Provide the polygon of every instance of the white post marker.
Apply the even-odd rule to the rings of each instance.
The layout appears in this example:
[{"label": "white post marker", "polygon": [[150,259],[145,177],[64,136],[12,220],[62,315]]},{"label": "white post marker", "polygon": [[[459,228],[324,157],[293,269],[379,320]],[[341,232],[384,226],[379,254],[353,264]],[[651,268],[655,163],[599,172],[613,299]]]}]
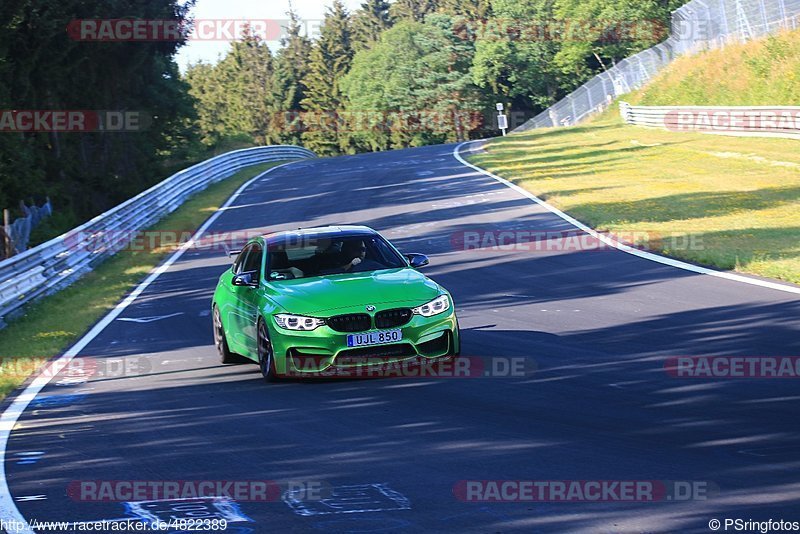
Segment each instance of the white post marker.
[{"label": "white post marker", "polygon": [[506,131],[508,128],[508,121],[507,116],[503,112],[505,106],[501,103],[496,103],[496,109],[499,113],[497,118],[498,124],[498,128],[502,131],[502,135],[506,137]]},{"label": "white post marker", "polygon": [[498,127],[501,129],[503,136],[507,136],[506,132],[508,128],[508,125],[507,116],[503,114],[499,114],[501,115],[498,115]]}]

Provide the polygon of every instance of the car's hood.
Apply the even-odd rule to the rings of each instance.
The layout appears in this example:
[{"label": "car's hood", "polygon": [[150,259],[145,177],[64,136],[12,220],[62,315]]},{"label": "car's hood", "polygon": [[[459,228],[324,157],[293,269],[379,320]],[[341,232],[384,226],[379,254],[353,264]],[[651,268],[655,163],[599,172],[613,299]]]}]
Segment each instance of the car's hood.
[{"label": "car's hood", "polygon": [[287,312],[299,314],[315,314],[327,311],[350,308],[372,304],[379,308],[388,303],[403,303],[397,305],[412,306],[421,305],[439,295],[440,289],[438,285],[414,269],[404,268],[378,271],[279,281],[269,284],[266,294]]}]

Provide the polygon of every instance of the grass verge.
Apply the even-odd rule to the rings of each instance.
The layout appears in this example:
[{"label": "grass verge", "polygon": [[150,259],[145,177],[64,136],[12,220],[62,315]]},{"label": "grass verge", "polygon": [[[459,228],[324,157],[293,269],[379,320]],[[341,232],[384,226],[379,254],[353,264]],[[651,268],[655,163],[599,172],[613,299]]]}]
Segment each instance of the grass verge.
[{"label": "grass verge", "polygon": [[677,258],[726,270],[735,270],[800,284],[800,142],[789,139],[727,137],[694,133],[676,133],[627,125],[622,122],[616,110],[611,110],[585,126],[537,130],[492,141],[486,145],[486,152],[470,157],[471,162],[523,187],[596,229],[627,235],[651,236],[647,248]]},{"label": "grass verge", "polygon": [[800,30],[780,32],[774,35],[740,44],[732,44],[723,48],[678,58],[674,62],[643,89],[625,98],[630,104],[652,106],[688,105],[755,106],[797,105],[800,101]]},{"label": "grass verge", "polygon": [[[0,334],[0,398],[4,397],[23,382],[28,375],[50,358],[62,352],[71,345],[98,320],[107,313],[177,246],[138,251],[127,251],[114,256],[72,285],[61,291],[26,307],[25,314],[11,322]],[[151,230],[196,229],[230,197],[241,185],[254,176],[282,162],[276,162],[249,167],[195,195],[179,208],[156,224]]]}]

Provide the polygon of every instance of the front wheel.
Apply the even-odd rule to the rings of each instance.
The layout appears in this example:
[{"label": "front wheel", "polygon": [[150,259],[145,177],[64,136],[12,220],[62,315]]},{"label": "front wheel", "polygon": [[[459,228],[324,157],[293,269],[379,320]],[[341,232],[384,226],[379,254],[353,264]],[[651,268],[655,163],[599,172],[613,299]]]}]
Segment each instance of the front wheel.
[{"label": "front wheel", "polygon": [[456,319],[456,329],[455,334],[453,340],[457,337],[459,341],[458,346],[458,350],[453,350],[454,354],[453,355],[458,358],[461,354],[461,336],[460,327],[457,317]]},{"label": "front wheel", "polygon": [[271,382],[277,381],[278,377],[275,368],[273,348],[269,336],[266,325],[263,320],[259,320],[257,331],[258,331],[258,338],[257,342],[258,348],[258,361],[260,370],[263,377],[266,381]]},{"label": "front wheel", "polygon": [[213,313],[213,324],[214,342],[220,358],[221,363],[228,364],[238,363],[239,361],[236,354],[230,351],[223,327],[218,306],[214,306]]}]

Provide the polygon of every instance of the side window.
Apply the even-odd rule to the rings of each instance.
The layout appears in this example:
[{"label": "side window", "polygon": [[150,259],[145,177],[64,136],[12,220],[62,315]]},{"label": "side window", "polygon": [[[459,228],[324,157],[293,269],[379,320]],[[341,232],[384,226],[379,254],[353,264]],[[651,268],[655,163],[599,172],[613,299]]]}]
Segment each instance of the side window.
[{"label": "side window", "polygon": [[257,277],[261,279],[261,274],[262,254],[263,250],[260,245],[253,245],[246,259],[245,259],[242,272],[257,272]]},{"label": "side window", "polygon": [[252,245],[244,248],[239,254],[234,262],[233,271],[234,274],[240,274],[245,271],[242,268],[248,255],[252,249]]}]

